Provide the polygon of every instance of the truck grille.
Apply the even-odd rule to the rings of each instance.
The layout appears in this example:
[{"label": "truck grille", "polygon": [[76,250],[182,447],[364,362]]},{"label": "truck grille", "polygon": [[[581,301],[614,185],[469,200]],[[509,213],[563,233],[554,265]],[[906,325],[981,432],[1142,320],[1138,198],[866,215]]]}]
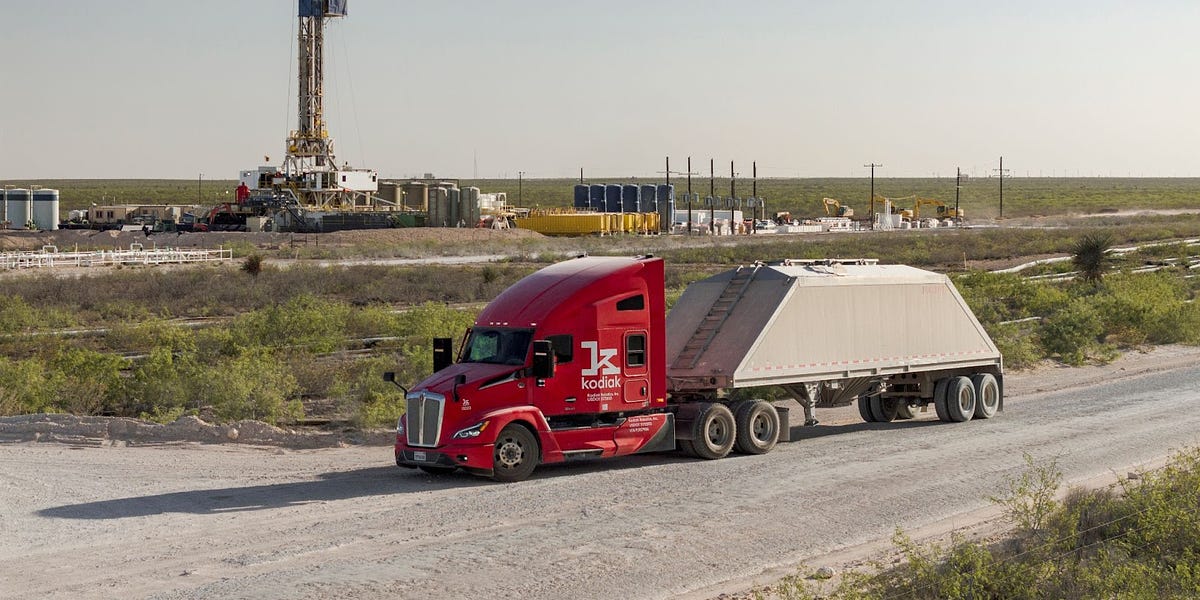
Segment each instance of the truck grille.
[{"label": "truck grille", "polygon": [[420,447],[437,447],[440,436],[443,415],[444,397],[440,395],[427,392],[418,392],[407,397],[407,406],[406,410],[408,427],[407,432],[408,445]]}]

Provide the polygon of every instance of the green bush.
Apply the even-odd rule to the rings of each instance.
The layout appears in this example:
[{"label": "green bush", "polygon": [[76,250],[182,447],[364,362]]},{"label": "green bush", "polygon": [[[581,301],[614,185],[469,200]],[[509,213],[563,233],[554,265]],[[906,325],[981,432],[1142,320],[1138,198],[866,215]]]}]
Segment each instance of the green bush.
[{"label": "green bush", "polygon": [[20,296],[0,295],[0,334],[9,334],[35,328],[37,323],[37,311],[32,307]]},{"label": "green bush", "polygon": [[201,370],[195,383],[200,399],[212,408],[214,415],[221,421],[255,419],[274,424],[293,422],[303,417],[303,409],[297,396],[298,388],[294,377],[276,355],[267,349],[257,348],[223,360]]},{"label": "green bush", "polygon": [[1099,349],[1099,338],[1104,332],[1103,322],[1099,313],[1086,298],[1076,298],[1063,308],[1046,319],[1041,330],[1040,338],[1042,345],[1049,354],[1056,356],[1064,363],[1075,365],[1083,364],[1094,350]]}]

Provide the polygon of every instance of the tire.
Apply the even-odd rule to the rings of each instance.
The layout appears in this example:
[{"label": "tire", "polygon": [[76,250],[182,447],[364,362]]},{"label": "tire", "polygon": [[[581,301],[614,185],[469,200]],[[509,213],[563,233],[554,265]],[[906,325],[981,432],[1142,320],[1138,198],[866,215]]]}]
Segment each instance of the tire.
[{"label": "tire", "polygon": [[539,461],[540,452],[537,440],[529,430],[522,426],[514,423],[507,426],[501,431],[496,441],[493,453],[493,480],[500,482],[514,482],[526,479],[535,469]]},{"label": "tire", "polygon": [[897,414],[896,418],[899,420],[908,420],[916,418],[919,412],[920,408],[919,406],[911,405],[906,402],[900,402],[897,408]]},{"label": "tire", "polygon": [[966,422],[973,418],[976,408],[975,390],[970,379],[962,375],[951,379],[946,389],[944,402],[949,420],[956,422]]},{"label": "tire", "polygon": [[677,439],[676,442],[678,450],[685,455],[691,457],[696,458],[700,457],[696,453],[692,440]]},{"label": "tire", "polygon": [[736,426],[735,447],[741,453],[754,455],[765,454],[775,447],[779,437],[780,429],[780,423],[778,413],[773,405],[763,400],[755,400],[742,403],[736,406],[735,421]]},{"label": "tire", "polygon": [[870,398],[870,409],[875,422],[890,422],[896,419],[898,412],[899,401],[893,398],[886,398],[879,396],[874,396]]},{"label": "tire", "polygon": [[694,454],[700,458],[712,460],[726,456],[732,450],[736,437],[736,424],[733,414],[725,405],[717,403],[710,403],[700,410],[692,426]]},{"label": "tire", "polygon": [[970,377],[976,396],[976,404],[973,417],[980,419],[988,419],[993,417],[998,411],[1001,399],[999,386],[994,376],[986,373],[981,373]]},{"label": "tire", "polygon": [[871,403],[871,397],[861,396],[857,400],[858,409],[861,417],[864,421],[870,423],[876,421],[870,407]]},{"label": "tire", "polygon": [[946,422],[950,421],[946,407],[946,390],[950,382],[950,378],[944,378],[937,381],[934,388],[934,403],[935,411],[939,420]]},{"label": "tire", "polygon": [[428,474],[437,476],[448,475],[456,471],[457,467],[423,465],[418,467],[422,471]]}]

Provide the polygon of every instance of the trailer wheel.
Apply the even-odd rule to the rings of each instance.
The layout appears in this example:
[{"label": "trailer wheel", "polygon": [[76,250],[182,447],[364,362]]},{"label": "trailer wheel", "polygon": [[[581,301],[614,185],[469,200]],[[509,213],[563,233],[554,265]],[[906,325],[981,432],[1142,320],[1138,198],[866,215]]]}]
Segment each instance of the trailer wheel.
[{"label": "trailer wheel", "polygon": [[527,428],[514,423],[507,426],[501,431],[495,444],[493,455],[493,480],[501,482],[512,482],[524,480],[531,474],[538,464],[539,450],[537,441]]},{"label": "trailer wheel", "polygon": [[886,398],[879,396],[874,396],[870,398],[870,409],[875,422],[890,422],[896,419],[898,412],[898,408],[899,401],[893,398]]},{"label": "trailer wheel", "polygon": [[692,426],[694,453],[697,457],[705,459],[717,459],[726,456],[734,446],[736,435],[736,424],[733,414],[725,405],[717,403],[710,403],[700,410]]},{"label": "trailer wheel", "polygon": [[418,468],[422,471],[428,474],[438,476],[451,474],[457,470],[458,467],[420,465]]},{"label": "trailer wheel", "polygon": [[997,413],[1000,402],[1000,392],[998,384],[994,376],[987,373],[981,373],[971,377],[976,397],[976,404],[973,417],[981,419],[989,419]]},{"label": "trailer wheel", "polygon": [[946,422],[950,421],[946,406],[946,392],[951,378],[944,378],[937,381],[934,388],[934,403],[935,411],[939,420]]},{"label": "trailer wheel", "polygon": [[875,422],[875,418],[871,410],[871,397],[861,396],[857,400],[857,404],[860,415],[865,422]]},{"label": "trailer wheel", "polygon": [[775,447],[780,433],[780,425],[778,413],[773,405],[763,400],[754,400],[738,404],[735,415],[736,431],[735,444],[738,451],[747,454],[765,454]]},{"label": "trailer wheel", "polygon": [[974,386],[969,378],[961,376],[951,378],[945,393],[945,405],[949,420],[956,422],[964,422],[972,419],[976,409],[976,399]]},{"label": "trailer wheel", "polygon": [[908,420],[916,418],[919,411],[919,406],[913,405],[906,402],[898,402],[897,413],[896,418],[900,420]]}]

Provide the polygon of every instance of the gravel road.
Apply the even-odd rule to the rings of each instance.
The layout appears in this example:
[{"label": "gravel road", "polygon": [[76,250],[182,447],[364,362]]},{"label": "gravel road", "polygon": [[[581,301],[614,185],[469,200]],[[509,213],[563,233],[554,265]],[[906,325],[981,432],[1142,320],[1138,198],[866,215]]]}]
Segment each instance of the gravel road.
[{"label": "gravel road", "polygon": [[703,598],[769,581],[771,570],[820,559],[847,548],[888,539],[896,526],[912,531],[977,523],[989,509],[986,498],[1023,469],[1022,453],[1057,461],[1069,482],[1080,482],[1152,464],[1173,450],[1196,445],[1200,426],[1200,371],[1195,350],[1170,350],[1093,370],[1050,369],[1010,379],[1007,409],[996,419],[955,425],[936,423],[929,414],[914,422],[863,424],[844,409],[820,413],[821,427],[794,429],[802,439],[759,457],[738,456],[711,462],[659,455],[541,468],[530,481],[505,486],[463,475],[436,477],[393,467],[389,447],[298,450],[227,445],[73,446],[29,442],[0,446],[0,597],[307,598]]}]

